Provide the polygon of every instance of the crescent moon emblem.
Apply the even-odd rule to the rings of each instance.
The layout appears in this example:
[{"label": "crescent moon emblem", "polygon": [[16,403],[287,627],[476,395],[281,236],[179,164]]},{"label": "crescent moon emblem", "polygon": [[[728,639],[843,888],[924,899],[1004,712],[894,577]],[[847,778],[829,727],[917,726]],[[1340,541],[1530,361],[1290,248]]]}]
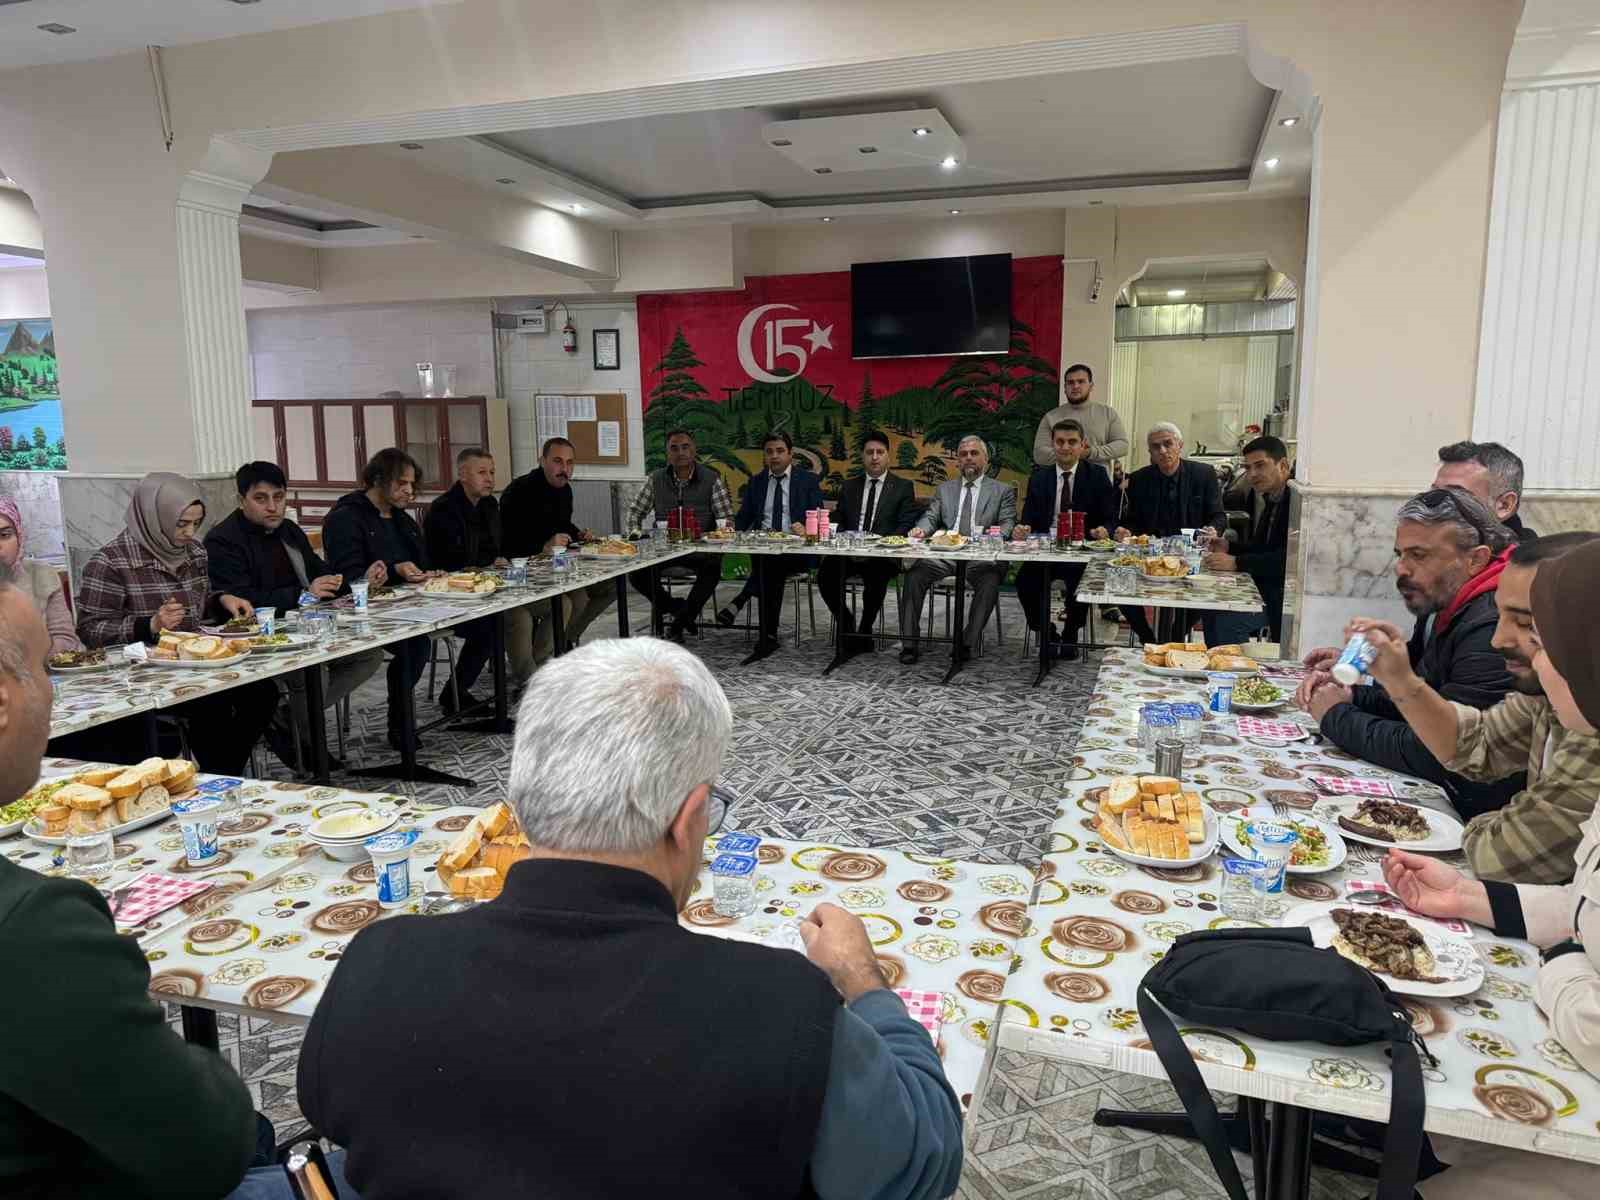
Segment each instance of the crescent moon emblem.
[{"label": "crescent moon emblem", "polygon": [[776,375],[762,369],[756,364],[750,341],[755,325],[762,315],[772,310],[794,310],[796,305],[784,303],[771,303],[758,306],[747,313],[741,322],[736,335],[736,347],[740,365],[750,377],[762,382],[775,383],[785,382],[785,377]]}]

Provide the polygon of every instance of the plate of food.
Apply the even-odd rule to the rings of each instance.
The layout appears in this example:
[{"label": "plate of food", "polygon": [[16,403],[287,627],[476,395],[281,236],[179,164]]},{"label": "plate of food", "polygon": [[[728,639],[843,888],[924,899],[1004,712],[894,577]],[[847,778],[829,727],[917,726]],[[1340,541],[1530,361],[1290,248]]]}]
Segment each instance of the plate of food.
[{"label": "plate of food", "polygon": [[170,815],[172,797],[192,790],[198,769],[188,760],[149,758],[133,767],[107,766],[85,769],[65,780],[33,814],[22,830],[29,839],[53,846],[65,845],[71,837],[105,831],[117,836],[157,823]]},{"label": "plate of food", "polygon": [[226,666],[251,652],[247,638],[224,638],[216,635],[196,634],[167,631],[162,633],[156,646],[147,650],[143,661],[150,665],[171,668],[212,669]]},{"label": "plate of food", "polygon": [[[1286,872],[1295,875],[1312,875],[1336,869],[1345,861],[1348,851],[1344,840],[1334,828],[1317,820],[1303,817],[1281,818],[1273,817],[1272,823],[1293,828],[1298,836]],[[1252,818],[1245,815],[1231,815],[1224,818],[1221,838],[1228,847],[1244,857],[1255,859],[1257,855],[1247,827]]]},{"label": "plate of food", "polygon": [[1084,549],[1096,552],[1113,552],[1118,549],[1118,544],[1111,538],[1100,538],[1084,542]]},{"label": "plate of food", "polygon": [[1281,707],[1286,701],[1284,690],[1257,673],[1235,681],[1231,705],[1234,710],[1248,712],[1259,712],[1268,711]]},{"label": "plate of food", "polygon": [[878,545],[887,548],[893,548],[904,547],[910,544],[910,538],[899,535],[886,535],[879,540]]},{"label": "plate of food", "polygon": [[1142,866],[1174,868],[1193,866],[1209,857],[1217,848],[1221,822],[1196,793],[1183,791],[1180,781],[1161,776],[1113,777],[1104,790],[1097,812],[1097,831],[1106,847],[1118,857]]},{"label": "plate of food", "polygon": [[204,633],[225,638],[245,638],[257,636],[261,633],[261,626],[258,620],[253,617],[235,617],[220,625],[206,625],[201,627]]},{"label": "plate of food", "polygon": [[1447,934],[1441,927],[1429,920],[1352,906],[1336,906],[1329,911],[1318,904],[1304,904],[1291,909],[1283,918],[1284,927],[1305,926],[1319,948],[1329,948],[1378,975],[1393,992],[1416,996],[1445,998],[1471,994],[1484,984],[1485,968],[1469,941]]},{"label": "plate of food", "polygon": [[1349,797],[1324,801],[1313,807],[1313,815],[1321,821],[1336,826],[1345,838],[1381,847],[1398,846],[1407,850],[1439,853],[1457,850],[1461,847],[1464,825],[1452,815],[1390,799]]},{"label": "plate of food", "polygon": [[531,846],[506,801],[500,801],[476,815],[436,860],[436,875],[453,896],[483,900],[492,899],[500,893],[511,865],[530,856]]},{"label": "plate of food", "polygon": [[737,535],[734,530],[726,528],[720,528],[708,531],[702,536],[702,541],[714,543],[725,543],[734,541]]},{"label": "plate of food", "polygon": [[39,782],[21,797],[11,803],[0,808],[0,837],[10,836],[20,831],[39,808],[51,802],[52,797],[72,782],[72,777],[65,776],[57,779]]},{"label": "plate of food", "polygon": [[945,530],[934,534],[926,540],[930,549],[947,551],[954,550],[959,550],[967,546],[972,539],[953,531]]},{"label": "plate of food", "polygon": [[95,648],[61,652],[49,655],[47,665],[51,672],[64,674],[93,672],[107,669],[110,665],[104,648]]},{"label": "plate of food", "polygon": [[1149,547],[1152,541],[1151,535],[1146,534],[1131,535],[1115,544],[1123,547],[1143,549]]},{"label": "plate of food", "polygon": [[492,598],[501,585],[500,579],[490,572],[474,571],[461,571],[429,578],[421,590],[430,597],[454,600],[485,601]]},{"label": "plate of food", "polygon": [[1141,559],[1140,568],[1145,578],[1157,580],[1182,579],[1189,575],[1188,563],[1181,557],[1174,555],[1165,555],[1156,557]]},{"label": "plate of food", "polygon": [[278,632],[271,635],[261,635],[248,639],[247,644],[252,651],[268,653],[277,653],[290,652],[303,649],[314,644],[315,639],[307,635]]},{"label": "plate of food", "polygon": [[1238,646],[1207,647],[1202,643],[1184,643],[1170,642],[1161,645],[1145,644],[1142,665],[1144,670],[1152,674],[1204,678],[1211,672],[1259,673],[1259,663],[1238,652]]},{"label": "plate of food", "polygon": [[639,553],[637,544],[616,536],[608,536],[597,541],[586,544],[580,548],[579,555],[586,557],[618,558],[625,557],[636,557]]},{"label": "plate of food", "polygon": [[1124,567],[1137,567],[1142,568],[1144,561],[1143,556],[1131,554],[1119,554],[1105,561],[1107,566]]}]

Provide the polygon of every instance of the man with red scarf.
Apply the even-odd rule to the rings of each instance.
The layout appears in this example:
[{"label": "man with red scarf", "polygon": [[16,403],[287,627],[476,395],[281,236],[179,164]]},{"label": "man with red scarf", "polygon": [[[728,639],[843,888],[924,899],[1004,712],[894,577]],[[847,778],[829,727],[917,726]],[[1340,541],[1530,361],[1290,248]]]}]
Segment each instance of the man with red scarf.
[{"label": "man with red scarf", "polygon": [[[1396,588],[1417,622],[1408,647],[1413,671],[1442,696],[1480,710],[1496,705],[1515,686],[1504,659],[1491,644],[1498,618],[1494,592],[1513,543],[1511,534],[1484,503],[1462,488],[1433,488],[1412,498],[1399,509],[1395,539]],[[1344,687],[1326,673],[1341,651],[1325,647],[1306,656],[1311,669],[1298,694],[1299,703],[1318,720],[1322,734],[1340,748],[1368,762],[1434,782],[1445,788],[1463,820],[1501,807],[1524,786],[1524,773],[1489,783],[1475,782],[1444,768],[1411,727],[1382,685]]]}]

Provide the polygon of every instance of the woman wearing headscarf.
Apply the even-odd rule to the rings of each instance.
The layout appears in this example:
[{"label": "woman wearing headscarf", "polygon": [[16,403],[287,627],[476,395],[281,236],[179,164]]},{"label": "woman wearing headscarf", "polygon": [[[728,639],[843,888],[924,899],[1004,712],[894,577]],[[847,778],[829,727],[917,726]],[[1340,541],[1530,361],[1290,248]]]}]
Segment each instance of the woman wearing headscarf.
[{"label": "woman wearing headscarf", "polygon": [[[253,608],[239,597],[210,592],[206,553],[198,535],[206,513],[196,484],[174,473],[153,473],[140,480],[129,503],[124,531],[97,551],[84,567],[77,600],[77,631],[87,647],[113,647],[136,641],[153,643],[167,630],[197,631],[203,617],[251,616]],[[190,701],[169,711],[189,724],[191,747],[202,770],[222,774],[240,774],[251,750],[270,721],[278,700],[277,688],[263,680]]]},{"label": "woman wearing headscarf", "polygon": [[25,537],[19,507],[10,497],[0,497],[0,579],[26,593],[43,616],[50,636],[50,651],[53,655],[83,648],[76,634],[71,612],[65,598],[57,569],[45,561],[24,557]]},{"label": "woman wearing headscarf", "polygon": [[[1384,862],[1384,877],[1411,909],[1427,915],[1464,918],[1491,928],[1500,936],[1526,938],[1542,950],[1534,998],[1557,1040],[1587,1073],[1600,1076],[1600,813],[1590,812],[1575,858],[1575,878],[1567,885],[1539,885],[1476,881],[1429,857],[1391,849]],[[1600,579],[1600,542],[1593,542],[1540,565],[1532,589],[1533,628],[1540,645],[1532,664],[1558,719],[1567,730],[1592,735],[1600,728],[1600,647],[1592,639],[1592,598]],[[1452,1138],[1434,1137],[1435,1154],[1452,1168],[1417,1185],[1425,1200],[1454,1200],[1513,1192],[1525,1200],[1594,1196],[1597,1168],[1592,1164]]]}]

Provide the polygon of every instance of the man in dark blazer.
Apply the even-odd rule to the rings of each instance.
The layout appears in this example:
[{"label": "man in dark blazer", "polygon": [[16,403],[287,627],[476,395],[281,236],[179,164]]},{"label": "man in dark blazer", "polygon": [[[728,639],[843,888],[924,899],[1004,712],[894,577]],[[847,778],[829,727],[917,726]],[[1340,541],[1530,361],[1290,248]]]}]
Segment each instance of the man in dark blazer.
[{"label": "man in dark blazer", "polygon": [[[737,531],[771,530],[805,533],[805,513],[825,506],[817,475],[793,464],[792,436],[781,430],[769,433],[762,444],[766,468],[751,479],[735,519]],[[755,649],[744,661],[753,662],[767,657],[779,649],[777,630],[782,611],[784,586],[789,577],[813,568],[815,558],[769,554],[752,554],[752,577],[735,604],[740,604],[751,595],[761,595],[761,629]]]},{"label": "man in dark blazer", "polygon": [[[1185,530],[1208,526],[1219,536],[1228,529],[1220,484],[1212,467],[1182,458],[1184,444],[1181,429],[1167,421],[1153,425],[1146,438],[1151,464],[1129,475],[1124,523],[1115,530],[1118,541],[1132,534],[1146,534],[1156,537],[1174,536]],[[1123,610],[1135,634],[1145,643],[1158,640],[1140,608],[1129,607]]]},{"label": "man in dark blazer", "polygon": [[1264,601],[1263,614],[1207,612],[1203,621],[1208,646],[1245,642],[1263,628],[1270,628],[1272,641],[1280,639],[1287,553],[1291,464],[1285,444],[1274,436],[1261,436],[1246,445],[1243,452],[1246,474],[1256,501],[1247,535],[1232,551],[1220,542],[1202,559],[1202,568],[1209,572],[1242,572],[1251,575]]},{"label": "man in dark blazer", "polygon": [[[1060,512],[1084,513],[1086,532],[1090,538],[1104,538],[1115,523],[1120,494],[1102,465],[1082,457],[1086,448],[1081,425],[1071,418],[1054,422],[1051,435],[1056,464],[1036,469],[1030,477],[1021,522],[1013,529],[1014,537],[1025,537],[1034,530],[1054,534]],[[1062,632],[1062,657],[1076,658],[1077,652],[1073,645],[1083,624],[1087,609],[1074,598],[1085,567],[1081,563],[1047,566],[1030,563],[1020,568],[1016,583],[1017,595],[1029,627],[1050,642],[1058,637],[1045,612],[1051,583],[1061,579],[1067,592],[1068,617]]]},{"label": "man in dark blazer", "polygon": [[[914,488],[910,481],[893,475],[889,469],[889,440],[884,434],[873,430],[862,437],[863,475],[846,482],[832,520],[833,528],[840,531],[905,536],[916,519]],[[875,648],[870,633],[881,611],[889,581],[899,572],[899,560],[826,557],[818,570],[818,584],[824,600],[840,627],[840,658],[847,658]],[[852,615],[844,597],[845,579],[856,575],[862,579],[860,620]]]},{"label": "man in dark blazer", "polygon": [[[425,526],[425,544],[430,566],[438,570],[457,571],[481,570],[509,565],[501,553],[502,525],[499,504],[495,497],[496,463],[490,451],[480,447],[466,447],[456,456],[457,480],[450,489],[431,502]],[[440,708],[448,716],[474,701],[469,691],[493,655],[493,617],[461,623],[453,632],[464,640],[452,675],[439,693]]]}]

